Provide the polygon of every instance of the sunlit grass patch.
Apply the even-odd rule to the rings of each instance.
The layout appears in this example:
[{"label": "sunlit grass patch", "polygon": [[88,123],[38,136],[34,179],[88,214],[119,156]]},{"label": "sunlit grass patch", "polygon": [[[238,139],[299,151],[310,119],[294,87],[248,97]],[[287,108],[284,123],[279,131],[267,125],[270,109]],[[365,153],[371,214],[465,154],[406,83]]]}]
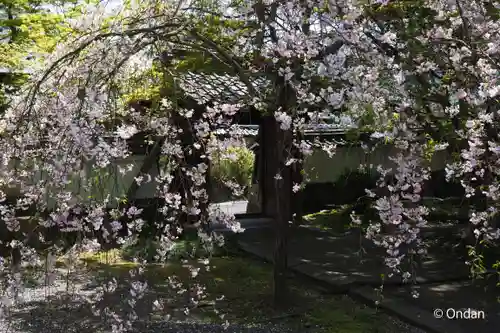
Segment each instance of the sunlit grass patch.
[{"label": "sunlit grass patch", "polygon": [[322,230],[336,233],[340,233],[344,232],[348,230],[350,226],[350,220],[351,206],[347,205],[335,209],[325,210],[310,214],[304,216],[303,219],[307,225],[312,226],[318,228]]},{"label": "sunlit grass patch", "polygon": [[113,249],[108,251],[88,252],[79,253],[78,258],[80,260],[87,263],[106,264],[121,265],[119,264],[135,265],[135,263],[129,260],[124,259],[121,250],[117,249]]}]

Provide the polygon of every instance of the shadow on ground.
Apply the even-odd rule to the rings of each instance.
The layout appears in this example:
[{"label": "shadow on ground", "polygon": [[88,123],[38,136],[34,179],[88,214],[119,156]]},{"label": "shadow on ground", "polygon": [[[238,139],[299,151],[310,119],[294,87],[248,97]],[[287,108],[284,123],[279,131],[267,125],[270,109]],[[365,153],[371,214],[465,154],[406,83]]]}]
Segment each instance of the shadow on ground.
[{"label": "shadow on ground", "polygon": [[411,297],[408,288],[392,288],[387,290],[388,295],[400,298],[411,304],[428,311],[433,312],[439,309],[443,311],[443,320],[453,321],[459,324],[464,332],[497,332],[500,325],[500,288],[496,285],[500,282],[498,276],[491,276],[488,278],[472,281],[468,281],[420,285],[415,288],[421,297],[415,298]]},{"label": "shadow on ground", "polygon": [[[465,309],[469,308],[484,311],[486,319],[470,320],[458,320],[458,325],[465,328],[464,332],[495,332],[500,326],[500,284],[500,274],[492,273],[487,280],[471,280],[469,267],[465,262],[465,258],[455,251],[452,245],[455,235],[454,231],[450,229],[439,230],[435,228],[424,231],[424,237],[429,247],[429,255],[419,261],[416,271],[417,284],[411,287],[398,276],[388,277],[384,262],[384,250],[376,247],[356,231],[346,233],[342,235],[334,235],[330,233],[298,228],[291,233],[289,241],[289,261],[291,270],[305,275],[334,290],[360,296],[370,302],[374,301],[360,294],[367,289],[373,291],[383,285],[382,298],[393,299],[402,307],[407,304],[427,312],[432,321],[432,312],[436,309]],[[239,243],[243,249],[269,261],[273,259],[274,239],[274,231],[269,228],[242,233],[239,237]],[[406,320],[424,325],[421,321],[398,314]],[[421,295],[417,298],[412,297],[412,289],[416,289]],[[496,254],[492,251],[490,257]]]},{"label": "shadow on ground", "polygon": [[[380,286],[384,275],[384,284],[401,284],[401,278],[396,276],[390,277],[384,263],[385,252],[363,236],[357,230],[341,235],[334,235],[324,232],[316,232],[299,228],[292,233],[289,242],[289,265],[294,269],[337,284],[346,284]],[[447,248],[443,248],[441,243],[431,245],[428,256],[418,263],[417,276],[418,282],[441,281],[462,279],[469,277],[469,269],[466,265],[464,260],[457,260],[457,255]],[[274,245],[274,231],[270,229],[248,230],[239,237],[239,242],[244,246],[249,246],[260,256],[272,261]]]}]

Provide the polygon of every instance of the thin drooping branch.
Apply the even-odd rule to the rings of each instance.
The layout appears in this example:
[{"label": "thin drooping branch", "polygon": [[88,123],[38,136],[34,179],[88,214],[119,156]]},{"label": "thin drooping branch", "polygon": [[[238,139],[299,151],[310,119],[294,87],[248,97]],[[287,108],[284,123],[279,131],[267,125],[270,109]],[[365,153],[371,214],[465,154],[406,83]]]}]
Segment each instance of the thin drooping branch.
[{"label": "thin drooping branch", "polygon": [[27,109],[28,113],[33,106],[35,102],[36,95],[38,92],[41,84],[45,82],[50,75],[59,67],[64,65],[65,62],[70,62],[81,54],[81,52],[94,43],[103,40],[113,37],[136,37],[142,34],[157,34],[167,28],[175,28],[173,31],[160,33],[162,38],[166,38],[176,36],[183,32],[187,25],[187,23],[182,24],[176,23],[167,23],[161,25],[149,28],[141,28],[126,30],[122,32],[113,32],[98,34],[87,41],[82,43],[71,51],[60,57],[45,70],[42,76],[31,89],[28,95],[29,101]]}]

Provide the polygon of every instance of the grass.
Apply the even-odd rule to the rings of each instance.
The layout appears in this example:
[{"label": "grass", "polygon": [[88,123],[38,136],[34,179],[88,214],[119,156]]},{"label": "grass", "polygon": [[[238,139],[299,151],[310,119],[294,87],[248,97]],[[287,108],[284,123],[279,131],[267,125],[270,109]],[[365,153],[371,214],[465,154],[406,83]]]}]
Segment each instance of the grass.
[{"label": "grass", "polygon": [[314,213],[306,215],[303,218],[307,225],[312,226],[325,231],[333,232],[337,233],[346,231],[348,228],[348,222],[342,212],[336,209],[330,210],[324,210]]},{"label": "grass", "polygon": [[[194,280],[178,259],[166,264],[148,264],[142,277],[148,284],[152,294],[151,302],[156,298],[167,302],[168,313],[177,313],[172,316],[179,320],[188,319],[182,313],[184,298],[172,292],[166,282],[169,277],[175,275],[188,286],[196,282],[205,286],[209,297],[199,308],[191,310],[190,317],[200,322],[222,323],[227,319],[230,323],[251,324],[268,324],[273,322],[302,331],[307,327],[317,327],[316,333],[352,333],[389,332],[379,327],[386,327],[387,321],[382,314],[371,308],[358,304],[346,296],[336,295],[327,295],[309,282],[290,276],[290,297],[287,309],[275,310],[272,306],[272,266],[231,250],[229,255],[221,255],[211,259],[212,269],[208,272],[201,272]],[[124,289],[130,280],[128,271],[138,265],[124,258],[120,251],[113,250],[103,253],[87,253],[81,255],[80,260],[86,271],[97,285],[115,278]],[[216,308],[225,315],[223,319],[214,313],[212,300],[224,294],[224,299],[215,303]],[[154,313],[151,318],[156,319],[163,318],[159,313]],[[195,260],[187,260],[196,266]]]},{"label": "grass", "polygon": [[[343,233],[351,228],[351,220],[350,215],[352,211],[356,211],[357,214],[363,216],[363,224],[368,223],[370,216],[377,213],[373,211],[368,211],[361,200],[360,202],[351,204],[340,205],[332,209],[322,210],[318,212],[306,215],[303,218],[307,225],[315,227],[319,229],[333,233]],[[428,217],[429,222],[437,225],[451,221],[455,221],[464,217],[464,211],[460,203],[456,200],[442,200],[424,199],[423,204],[430,209],[430,213]]]},{"label": "grass", "polygon": [[342,205],[333,209],[325,210],[310,214],[304,216],[303,219],[307,225],[312,226],[321,230],[337,234],[347,232],[351,227],[351,220],[350,216],[351,212],[355,209],[355,205]]}]

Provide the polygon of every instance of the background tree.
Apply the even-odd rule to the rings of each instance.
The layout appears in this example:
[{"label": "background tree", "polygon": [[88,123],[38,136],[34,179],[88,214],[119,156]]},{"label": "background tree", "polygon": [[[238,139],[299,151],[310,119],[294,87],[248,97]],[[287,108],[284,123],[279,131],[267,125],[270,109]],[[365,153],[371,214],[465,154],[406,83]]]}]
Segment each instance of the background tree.
[{"label": "background tree", "polygon": [[[12,92],[26,81],[26,76],[35,66],[39,66],[44,57],[55,49],[57,44],[63,41],[72,31],[70,26],[65,19],[77,17],[81,6],[77,6],[77,0],[59,1],[1,0],[0,5],[0,84],[8,93]],[[0,91],[0,105],[4,105],[8,102]],[[57,8],[64,8],[57,13]]]}]

